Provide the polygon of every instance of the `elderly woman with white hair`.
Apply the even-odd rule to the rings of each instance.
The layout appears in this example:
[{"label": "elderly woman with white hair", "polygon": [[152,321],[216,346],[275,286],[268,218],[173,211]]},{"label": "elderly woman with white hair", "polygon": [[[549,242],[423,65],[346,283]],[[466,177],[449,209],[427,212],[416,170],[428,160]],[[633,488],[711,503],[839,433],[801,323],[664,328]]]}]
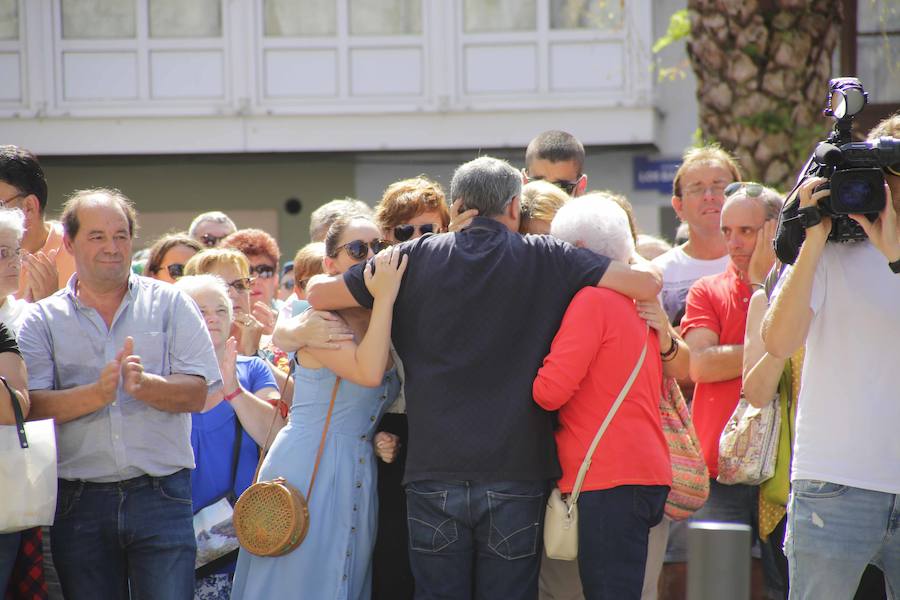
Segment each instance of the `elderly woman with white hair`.
[{"label": "elderly woman with white hair", "polygon": [[[663,375],[659,337],[653,335],[631,299],[607,288],[584,288],[572,300],[533,386],[534,399],[543,409],[560,411],[556,441],[563,474],[557,485],[564,494],[572,492],[577,472],[595,435],[633,369],[646,344],[646,357],[629,391],[597,447],[579,499],[579,543],[578,564],[585,597],[590,600],[600,598],[640,598],[642,588],[650,528],[660,522],[672,477],[668,446],[660,422],[659,406]],[[551,234],[576,246],[586,248],[621,261],[629,261],[635,250],[625,211],[609,199],[586,196],[569,201],[553,218]]]},{"label": "elderly woman with white hair", "polygon": [[23,299],[18,299],[13,295],[18,290],[21,267],[21,242],[25,228],[24,224],[25,218],[24,213],[18,209],[1,209],[0,214],[0,320],[17,336],[29,304]]},{"label": "elderly woman with white hair", "polygon": [[[191,441],[197,466],[192,472],[192,500],[195,513],[223,498],[236,499],[251,484],[259,455],[259,448],[265,445],[267,435],[274,435],[284,423],[272,403],[279,399],[275,380],[265,362],[255,356],[238,356],[236,339],[230,336],[233,315],[232,304],[225,281],[214,274],[183,276],[174,284],[194,299],[200,309],[213,343],[222,375],[223,389],[210,395],[203,412],[192,414]],[[230,595],[237,551],[198,570],[195,598],[199,600],[227,600]]]}]

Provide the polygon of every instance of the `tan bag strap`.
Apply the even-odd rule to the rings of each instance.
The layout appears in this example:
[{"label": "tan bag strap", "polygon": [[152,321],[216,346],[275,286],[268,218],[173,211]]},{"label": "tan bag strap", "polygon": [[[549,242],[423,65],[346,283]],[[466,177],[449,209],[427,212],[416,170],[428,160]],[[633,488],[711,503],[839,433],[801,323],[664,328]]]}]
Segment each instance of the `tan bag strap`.
[{"label": "tan bag strap", "polygon": [[341,380],[340,376],[336,376],[334,385],[328,410],[325,423],[316,456],[314,467],[306,497],[307,502],[309,502],[311,494],[319,466],[321,457],[325,446],[326,437],[334,407],[337,394]]},{"label": "tan bag strap", "polygon": [[591,464],[593,455],[603,435],[633,384],[643,364],[647,351],[649,336],[649,325],[647,331],[648,338],[645,342],[641,353],[632,371],[597,432],[587,452],[583,462],[578,472],[573,489],[568,499],[568,508],[567,512],[570,516],[577,502],[585,478]]},{"label": "tan bag strap", "polygon": [[[280,409],[278,405],[274,405],[273,417],[266,435],[265,442],[265,447],[260,449],[260,454],[258,462],[252,481],[253,483],[257,482],[260,470],[264,459],[269,449],[272,431],[280,413]],[[297,360],[295,356],[290,363],[291,367],[284,382],[281,387],[279,395],[279,404],[284,401],[284,394],[294,372],[295,365],[297,364]]]},{"label": "tan bag strap", "polygon": [[[308,503],[315,480],[324,448],[327,434],[332,416],[337,394],[341,380],[340,376],[336,376],[332,392],[326,419],[317,453],[309,487],[305,497]],[[257,482],[260,470],[265,457],[269,449],[269,442],[272,430],[279,414],[278,406],[276,409],[266,437],[266,447],[260,451],[260,456],[252,482]],[[294,367],[296,364],[296,357],[291,364],[291,369],[281,389],[280,398],[282,398],[288,383],[293,373]]]}]

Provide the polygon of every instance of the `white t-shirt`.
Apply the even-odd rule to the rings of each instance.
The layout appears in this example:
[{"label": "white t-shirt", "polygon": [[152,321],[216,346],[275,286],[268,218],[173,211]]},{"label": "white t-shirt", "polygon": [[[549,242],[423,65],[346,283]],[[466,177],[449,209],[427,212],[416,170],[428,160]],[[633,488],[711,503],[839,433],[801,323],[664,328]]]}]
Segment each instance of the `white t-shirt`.
[{"label": "white t-shirt", "polygon": [[0,309],[0,322],[4,323],[17,338],[22,324],[26,316],[29,305],[27,301],[15,298],[12,294],[8,296]]},{"label": "white t-shirt", "polygon": [[678,246],[653,259],[652,263],[661,269],[663,281],[660,296],[661,303],[669,319],[673,324],[678,325],[683,314],[687,295],[690,288],[697,279],[704,276],[717,274],[725,271],[730,257],[726,254],[719,258],[711,260],[703,260],[692,257],[685,253],[682,246]]},{"label": "white t-shirt", "polygon": [[812,479],[894,494],[900,493],[900,374],[896,368],[900,333],[900,276],[890,271],[885,258],[869,241],[851,244],[827,243],[818,265],[813,284],[810,306],[814,313],[807,339],[798,405],[792,479]]}]

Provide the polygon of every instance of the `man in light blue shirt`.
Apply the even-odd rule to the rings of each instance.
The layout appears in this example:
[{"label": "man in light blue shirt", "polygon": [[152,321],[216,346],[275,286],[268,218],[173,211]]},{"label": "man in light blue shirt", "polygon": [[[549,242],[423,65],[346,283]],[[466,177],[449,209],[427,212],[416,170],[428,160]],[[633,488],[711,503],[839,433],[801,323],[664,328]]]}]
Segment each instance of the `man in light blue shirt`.
[{"label": "man in light blue shirt", "polygon": [[94,189],[76,192],[65,205],[62,219],[65,230],[64,246],[74,256],[76,271],[66,287],[35,305],[22,327],[19,342],[28,367],[32,404],[31,418],[55,418],[57,425],[60,482],[56,519],[52,532],[52,549],[66,598],[137,598],[188,599],[193,596],[195,552],[189,470],[195,466],[190,443],[191,413],[202,410],[208,393],[222,385],[213,347],[201,316],[191,299],[173,286],[131,274],[130,265],[136,214],[129,200],[117,190]]}]

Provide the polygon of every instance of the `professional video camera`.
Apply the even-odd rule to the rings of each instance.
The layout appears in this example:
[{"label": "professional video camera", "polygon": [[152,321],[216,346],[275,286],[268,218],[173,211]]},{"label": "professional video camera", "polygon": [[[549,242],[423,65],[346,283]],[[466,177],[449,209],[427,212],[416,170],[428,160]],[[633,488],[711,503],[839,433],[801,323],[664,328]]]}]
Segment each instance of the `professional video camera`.
[{"label": "professional video camera", "polygon": [[782,262],[793,264],[805,237],[805,228],[817,224],[823,216],[831,217],[832,225],[828,240],[841,242],[866,240],[866,234],[860,225],[848,216],[852,214],[862,214],[874,221],[885,206],[884,179],[883,169],[889,167],[900,174],[900,140],[890,137],[883,137],[873,142],[851,142],[851,130],[854,116],[860,113],[867,102],[868,95],[858,79],[849,77],[831,79],[824,114],[835,118],[835,126],[827,140],[820,142],[802,170],[794,190],[809,177],[824,177],[830,179],[823,187],[830,187],[830,196],[822,200],[817,207],[799,208],[799,195],[786,204],[782,211],[775,239],[776,254]]}]

